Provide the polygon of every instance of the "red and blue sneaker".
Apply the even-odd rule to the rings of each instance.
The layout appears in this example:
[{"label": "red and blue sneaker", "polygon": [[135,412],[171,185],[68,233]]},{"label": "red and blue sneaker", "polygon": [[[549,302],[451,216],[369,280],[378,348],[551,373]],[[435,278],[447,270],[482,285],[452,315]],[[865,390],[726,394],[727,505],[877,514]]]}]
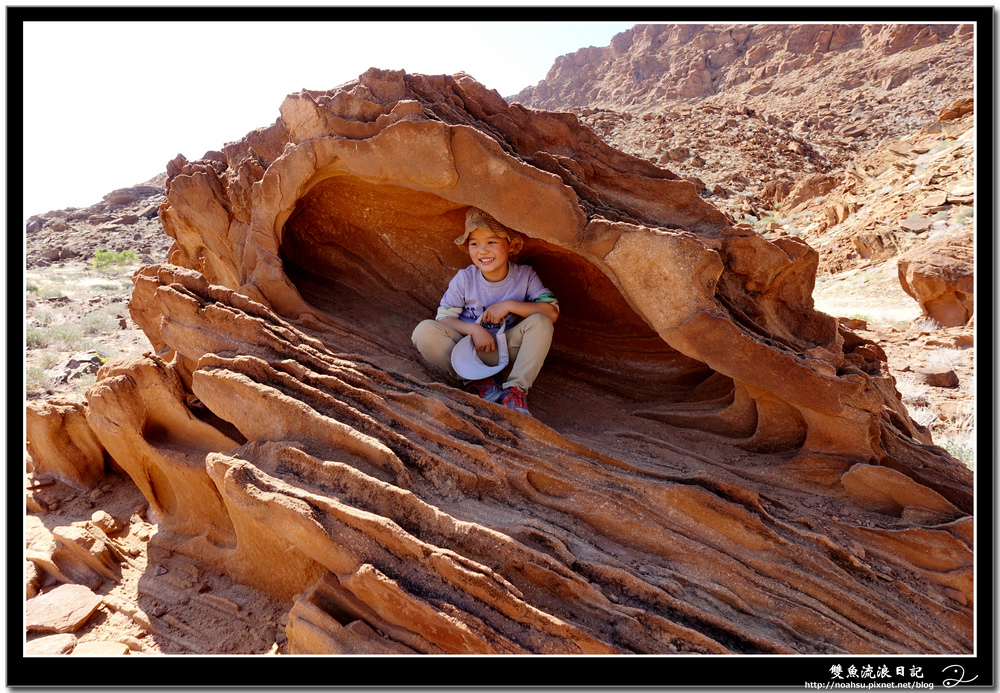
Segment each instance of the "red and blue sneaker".
[{"label": "red and blue sneaker", "polygon": [[526,393],[515,385],[502,391],[501,397],[499,399],[499,403],[505,406],[530,416],[527,406]]},{"label": "red and blue sneaker", "polygon": [[463,389],[466,392],[477,396],[490,402],[495,402],[504,394],[504,390],[500,386],[495,376],[489,378],[468,382]]}]

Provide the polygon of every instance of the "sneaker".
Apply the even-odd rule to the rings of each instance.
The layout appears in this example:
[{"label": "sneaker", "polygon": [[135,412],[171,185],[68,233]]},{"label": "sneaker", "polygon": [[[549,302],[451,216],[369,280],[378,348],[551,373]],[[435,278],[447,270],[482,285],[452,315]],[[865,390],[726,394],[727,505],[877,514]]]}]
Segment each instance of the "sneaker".
[{"label": "sneaker", "polygon": [[515,386],[503,390],[499,403],[505,406],[530,416],[527,406],[526,393],[519,388]]},{"label": "sneaker", "polygon": [[504,392],[497,382],[495,377],[470,382],[462,389],[466,392],[477,396],[490,402],[495,402],[502,396]]}]

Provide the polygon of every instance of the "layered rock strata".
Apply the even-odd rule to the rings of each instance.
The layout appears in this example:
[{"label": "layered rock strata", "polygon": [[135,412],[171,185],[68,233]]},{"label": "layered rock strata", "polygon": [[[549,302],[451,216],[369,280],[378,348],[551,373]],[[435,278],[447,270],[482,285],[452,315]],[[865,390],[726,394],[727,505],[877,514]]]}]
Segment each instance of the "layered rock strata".
[{"label": "layered rock strata", "polygon": [[[300,651],[472,653],[751,652],[971,652],[972,475],[908,418],[879,348],[811,308],[818,254],[798,238],[764,239],[699,198],[694,185],[646,161],[612,150],[572,116],[513,106],[465,75],[431,77],[373,70],[333,91],[296,93],[284,100],[279,121],[195,162],[174,160],[160,217],[174,243],[168,264],[140,269],[129,309],[157,350],[143,358],[103,366],[88,396],[88,420],[105,451],[140,485],[159,526],[158,540],[283,599],[299,596],[289,624],[290,649]],[[560,298],[561,316],[547,366],[531,392],[533,419],[439,383],[408,342],[413,326],[432,314],[449,278],[468,261],[453,243],[469,206],[479,207],[528,237],[522,257]]]}]

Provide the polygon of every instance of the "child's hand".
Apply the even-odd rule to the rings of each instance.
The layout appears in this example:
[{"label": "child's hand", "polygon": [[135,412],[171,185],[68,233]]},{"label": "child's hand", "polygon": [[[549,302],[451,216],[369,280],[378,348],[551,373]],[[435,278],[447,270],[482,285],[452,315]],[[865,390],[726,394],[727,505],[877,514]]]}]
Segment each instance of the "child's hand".
[{"label": "child's hand", "polygon": [[475,325],[475,329],[469,332],[477,351],[493,352],[496,348],[496,343],[493,337],[488,330],[479,325]]},{"label": "child's hand", "polygon": [[500,324],[511,311],[511,305],[512,301],[508,300],[504,300],[491,305],[484,310],[483,315],[483,321],[495,324]]}]

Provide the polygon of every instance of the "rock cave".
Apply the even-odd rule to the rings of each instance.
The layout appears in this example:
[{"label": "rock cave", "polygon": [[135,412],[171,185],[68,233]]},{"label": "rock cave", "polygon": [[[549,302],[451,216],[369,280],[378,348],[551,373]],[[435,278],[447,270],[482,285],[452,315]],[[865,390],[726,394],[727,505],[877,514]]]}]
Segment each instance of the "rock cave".
[{"label": "rock cave", "polygon": [[[289,95],[276,122],[195,161],[173,160],[160,219],[174,242],[168,262],[137,271],[130,309],[156,352],[103,366],[88,396],[87,421],[107,455],[141,488],[159,527],[156,541],[293,604],[287,630],[292,653],[745,653],[970,653],[973,646],[973,473],[941,448],[906,413],[880,348],[812,307],[818,253],[796,237],[766,240],[698,196],[695,185],[647,161],[611,148],[572,115],[513,106],[467,75],[428,76],[373,69],[338,89]],[[532,418],[480,400],[446,384],[424,364],[408,338],[416,322],[432,316],[449,278],[469,260],[455,243],[468,207],[479,207],[528,238],[519,260],[533,266],[561,301],[555,342],[532,394]]]}]

